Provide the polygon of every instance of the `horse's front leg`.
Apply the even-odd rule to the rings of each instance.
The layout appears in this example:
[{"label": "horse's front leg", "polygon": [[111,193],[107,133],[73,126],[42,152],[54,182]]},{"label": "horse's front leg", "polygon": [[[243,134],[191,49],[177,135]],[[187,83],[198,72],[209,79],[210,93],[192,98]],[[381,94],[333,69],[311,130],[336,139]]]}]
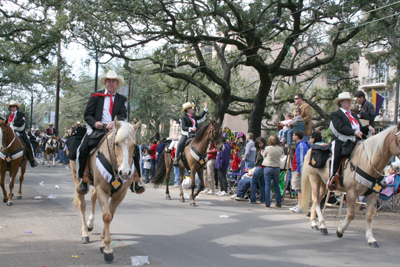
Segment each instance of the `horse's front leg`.
[{"label": "horse's front leg", "polygon": [[[167,200],[171,200],[170,192],[169,191],[169,183],[170,175],[172,167],[172,161],[170,160],[168,161],[167,159],[165,160],[166,172],[166,198]],[[166,158],[169,156],[167,155],[165,155]]]},{"label": "horse's front leg", "polygon": [[372,228],[372,216],[374,212],[375,208],[375,204],[379,196],[378,194],[374,193],[366,197],[366,218],[367,222],[366,233],[366,237],[369,245],[374,248],[378,248],[379,247],[373,235]]},{"label": "horse's front leg", "polygon": [[5,180],[6,172],[4,171],[2,171],[1,174],[0,186],[1,186],[3,193],[3,203],[6,203],[7,201],[7,191],[5,185]]},{"label": "horse's front leg", "polygon": [[[10,171],[10,175],[11,179],[9,185],[9,192],[7,202],[7,206],[12,206],[13,204],[12,200],[13,194],[12,192],[14,187],[15,179],[18,171],[18,167],[16,170],[17,171]],[[12,165],[11,168],[11,169],[16,168],[16,167]]]},{"label": "horse's front leg", "polygon": [[180,175],[179,182],[180,196],[180,200],[181,202],[185,202],[184,194],[183,192],[183,188],[182,186],[183,180],[185,177],[185,169],[180,167]]},{"label": "horse's front leg", "polygon": [[343,221],[343,222],[339,224],[339,226],[337,230],[337,235],[340,239],[342,237],[345,231],[352,220],[354,219],[355,215],[355,209],[357,196],[356,195],[355,190],[350,190],[346,191],[346,196],[348,208],[347,216],[346,217]]},{"label": "horse's front leg", "polygon": [[56,153],[54,153],[53,156],[53,167],[55,167],[55,157]]},{"label": "horse's front leg", "polygon": [[199,184],[199,189],[198,189],[193,197],[194,200],[200,192],[204,189],[204,172],[203,170],[199,170],[198,174],[199,178],[200,186]]},{"label": "horse's front leg", "polygon": [[96,190],[97,189],[93,188],[91,196],[91,212],[89,218],[89,220],[87,222],[87,228],[89,232],[93,230],[94,224],[95,206],[96,206],[97,196]]},{"label": "horse's front leg", "polygon": [[191,191],[190,200],[191,198],[190,206],[195,207],[196,205],[195,201],[194,200],[195,197],[194,192],[196,185],[195,181],[196,173],[195,169],[193,167],[191,170]]},{"label": "horse's front leg", "polygon": [[104,254],[104,258],[107,263],[112,262],[114,257],[113,256],[113,251],[111,247],[110,226],[111,221],[113,216],[109,208],[108,201],[109,197],[107,193],[103,191],[101,187],[100,186],[96,187],[98,201],[100,206],[102,210],[102,216],[104,225],[103,230],[101,236],[100,251]]},{"label": "horse's front leg", "polygon": [[20,183],[17,199],[22,199],[22,184],[24,180],[24,176],[26,169],[27,163],[24,163],[21,167],[21,172],[20,177],[19,179]]}]

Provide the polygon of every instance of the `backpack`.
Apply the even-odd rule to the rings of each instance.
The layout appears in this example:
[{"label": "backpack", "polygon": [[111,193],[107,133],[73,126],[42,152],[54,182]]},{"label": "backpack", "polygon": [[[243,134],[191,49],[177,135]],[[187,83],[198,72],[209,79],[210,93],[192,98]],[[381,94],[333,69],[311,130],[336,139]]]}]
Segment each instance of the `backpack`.
[{"label": "backpack", "polygon": [[309,165],[312,167],[316,168],[320,168],[324,167],[330,155],[330,146],[326,145],[327,146],[317,145],[310,145],[311,151],[311,155]]}]

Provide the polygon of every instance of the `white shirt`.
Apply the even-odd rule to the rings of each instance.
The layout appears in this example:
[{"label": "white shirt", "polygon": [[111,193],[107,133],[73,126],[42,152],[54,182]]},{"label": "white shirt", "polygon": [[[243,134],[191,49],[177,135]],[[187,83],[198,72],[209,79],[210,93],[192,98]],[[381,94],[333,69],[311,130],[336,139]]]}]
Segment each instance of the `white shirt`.
[{"label": "white shirt", "polygon": [[144,162],[143,167],[145,169],[149,169],[151,168],[151,164],[150,161],[151,157],[148,153],[147,155],[143,155],[143,157],[142,157]]},{"label": "white shirt", "polygon": [[[111,97],[107,96],[105,97],[104,98],[104,102],[103,109],[102,118],[101,122],[106,125],[113,120],[112,116],[109,111],[110,107],[110,98]],[[104,94],[109,94],[109,93],[106,88]],[[114,104],[115,97],[115,93],[113,97],[113,102]]]},{"label": "white shirt", "polygon": [[[351,123],[350,118],[349,120],[352,127],[352,129],[360,131],[360,124],[358,123],[354,125]],[[351,116],[355,119],[352,115],[350,111],[347,111],[343,109],[341,107],[340,109],[346,116],[347,118],[347,114],[346,113],[348,112],[350,115]]]}]

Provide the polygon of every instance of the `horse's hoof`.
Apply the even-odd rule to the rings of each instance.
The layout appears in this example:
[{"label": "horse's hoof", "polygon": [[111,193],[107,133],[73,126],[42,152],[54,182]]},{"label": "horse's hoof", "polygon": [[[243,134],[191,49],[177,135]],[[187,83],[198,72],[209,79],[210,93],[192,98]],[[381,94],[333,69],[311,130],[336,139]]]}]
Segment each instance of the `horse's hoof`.
[{"label": "horse's hoof", "polygon": [[321,228],[320,231],[321,234],[326,235],[328,234],[328,232],[326,228]]},{"label": "horse's hoof", "polygon": [[104,259],[107,263],[111,263],[112,262],[114,258],[113,253],[109,254],[104,254]]},{"label": "horse's hoof", "polygon": [[100,251],[102,255],[104,252],[105,247],[100,247]]},{"label": "horse's hoof", "polygon": [[82,236],[82,240],[81,243],[84,244],[88,244],[89,242],[89,237],[87,236],[83,237]]},{"label": "horse's hoof", "polygon": [[336,234],[338,238],[342,238],[343,234],[344,233],[341,233],[337,230]]},{"label": "horse's hoof", "polygon": [[318,231],[319,231],[319,228],[316,224],[315,226],[311,226],[311,229]]},{"label": "horse's hoof", "polygon": [[7,203],[8,198],[7,200],[7,198],[3,198],[3,203]]},{"label": "horse's hoof", "polygon": [[167,201],[168,200],[171,200],[171,197],[170,196],[166,196]]},{"label": "horse's hoof", "polygon": [[196,207],[196,203],[190,203],[190,206],[195,207]]},{"label": "horse's hoof", "polygon": [[379,248],[379,247],[376,241],[374,242],[369,243],[369,247],[370,246],[373,248]]},{"label": "horse's hoof", "polygon": [[22,199],[22,196],[17,196],[17,199]]},{"label": "horse's hoof", "polygon": [[90,233],[93,229],[93,227],[88,227],[87,229]]},{"label": "horse's hoof", "polygon": [[7,206],[13,206],[13,202],[9,201],[11,202],[7,202]]},{"label": "horse's hoof", "polygon": [[184,200],[186,199],[182,198],[180,200],[182,203],[186,201]]}]

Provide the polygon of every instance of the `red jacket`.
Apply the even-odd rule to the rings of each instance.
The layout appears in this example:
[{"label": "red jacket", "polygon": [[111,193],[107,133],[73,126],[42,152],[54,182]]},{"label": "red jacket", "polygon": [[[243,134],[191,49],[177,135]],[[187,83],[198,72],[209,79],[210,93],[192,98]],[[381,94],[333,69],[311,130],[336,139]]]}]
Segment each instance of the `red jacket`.
[{"label": "red jacket", "polygon": [[292,171],[296,171],[297,169],[297,164],[296,153],[294,153],[292,164],[291,168],[292,166]]},{"label": "red jacket", "polygon": [[233,153],[235,154],[231,154],[232,163],[231,167],[233,171],[237,171],[239,168],[241,160],[238,155],[237,153]]},{"label": "red jacket", "polygon": [[207,153],[208,159],[208,160],[212,159],[216,159],[218,151],[216,148],[214,143],[212,141],[210,147],[209,151],[211,152]]},{"label": "red jacket", "polygon": [[151,154],[150,153],[151,159],[156,159],[156,152],[157,144],[153,144],[150,148]]}]

